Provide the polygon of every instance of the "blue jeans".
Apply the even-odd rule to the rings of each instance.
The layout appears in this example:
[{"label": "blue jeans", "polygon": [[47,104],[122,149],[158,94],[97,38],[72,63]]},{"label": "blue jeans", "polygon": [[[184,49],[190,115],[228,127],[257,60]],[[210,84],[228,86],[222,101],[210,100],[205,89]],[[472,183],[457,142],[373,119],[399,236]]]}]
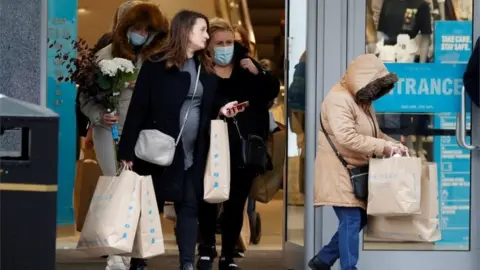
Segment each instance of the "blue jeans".
[{"label": "blue jeans", "polygon": [[333,207],[339,221],[339,226],[337,231],[332,238],[329,244],[323,247],[317,256],[323,262],[331,266],[335,264],[336,260],[340,259],[341,270],[357,270],[356,266],[359,258],[359,242],[360,232],[366,224],[367,218],[366,212],[362,208],[356,207]]}]

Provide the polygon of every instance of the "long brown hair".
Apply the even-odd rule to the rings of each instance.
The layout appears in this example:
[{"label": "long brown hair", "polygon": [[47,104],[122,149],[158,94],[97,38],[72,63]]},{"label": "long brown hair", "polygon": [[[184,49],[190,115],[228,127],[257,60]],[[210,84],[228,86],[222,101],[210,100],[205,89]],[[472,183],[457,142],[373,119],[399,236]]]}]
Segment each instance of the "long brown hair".
[{"label": "long brown hair", "polygon": [[[175,66],[182,67],[186,62],[188,60],[186,52],[189,41],[189,37],[198,18],[199,19],[204,19],[207,25],[207,33],[209,29],[209,21],[206,16],[198,12],[187,10],[182,10],[173,17],[171,22],[171,26],[168,40],[166,44],[162,49],[164,55],[159,61],[166,61],[168,68]],[[213,64],[212,59],[208,51],[208,40],[205,48],[194,53],[198,56],[201,63],[208,72],[213,72]]]}]

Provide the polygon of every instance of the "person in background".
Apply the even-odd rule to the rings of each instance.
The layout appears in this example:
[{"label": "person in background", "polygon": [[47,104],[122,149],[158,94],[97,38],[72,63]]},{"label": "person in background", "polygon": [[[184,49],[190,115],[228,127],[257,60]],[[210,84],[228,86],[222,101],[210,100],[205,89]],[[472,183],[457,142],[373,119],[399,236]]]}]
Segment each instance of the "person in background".
[{"label": "person in background", "polygon": [[[134,171],[141,175],[152,175],[157,200],[161,205],[165,200],[174,202],[177,219],[175,231],[180,257],[180,270],[193,270],[197,237],[198,204],[203,200],[203,181],[210,141],[209,133],[211,121],[219,116],[233,117],[238,112],[235,108],[236,101],[227,102],[217,94],[217,83],[211,58],[206,50],[209,38],[208,31],[209,27],[208,20],[204,15],[193,11],[183,10],[175,15],[171,23],[170,35],[168,41],[158,54],[149,55],[140,72],[130,104],[123,131],[119,144],[118,157],[126,166],[133,166]],[[136,157],[134,149],[140,132],[145,129],[156,129],[174,138],[178,137],[182,124],[185,123],[184,129],[176,149],[172,165],[165,167],[149,163]],[[143,265],[142,260],[134,260],[131,269],[137,269]],[[197,85],[197,75],[199,75],[199,80]]]},{"label": "person in background", "polygon": [[[96,53],[97,61],[119,57],[131,60],[139,69],[147,56],[159,51],[164,42],[168,32],[169,22],[167,18],[158,6],[144,1],[130,1],[122,4],[118,10],[117,22],[113,31],[110,44],[101,49]],[[95,148],[98,162],[103,174],[107,176],[112,176],[116,175],[117,169],[114,138],[112,132],[112,126],[118,123],[118,134],[122,133],[127,112],[135,81],[131,81],[129,85],[122,90],[119,99],[119,107],[116,115],[110,115],[102,105],[95,100],[82,94],[79,95],[79,103],[81,112],[88,117],[93,133],[93,141]],[[128,259],[124,259],[122,263],[118,256],[111,256],[108,260],[108,264],[107,269],[124,269],[129,266]]]},{"label": "person in background", "polygon": [[[210,51],[214,57],[214,71],[219,81],[217,93],[223,99],[241,102],[249,102],[249,106],[232,121],[228,121],[231,169],[230,197],[223,205],[224,212],[221,225],[222,239],[222,247],[219,270],[239,269],[234,260],[235,246],[239,238],[243,222],[244,207],[251,188],[252,181],[259,174],[248,167],[244,166],[241,155],[241,147],[242,143],[239,132],[246,138],[250,135],[257,135],[267,140],[269,132],[269,124],[268,105],[279,93],[279,81],[273,76],[262,68],[260,64],[250,57],[248,49],[235,41],[233,28],[228,22],[222,19],[216,18],[211,20],[210,36],[211,35]],[[201,201],[199,215],[199,227],[203,242],[199,247],[200,257],[197,263],[197,269],[204,270],[212,269],[216,251],[215,237],[217,216],[217,205]],[[238,130],[234,123],[238,122]]]},{"label": "person in background", "polygon": [[327,245],[309,262],[308,266],[314,270],[330,270],[336,261],[340,258],[340,270],[356,270],[359,257],[359,235],[367,221],[366,209],[366,202],[358,200],[354,195],[349,173],[342,164],[329,143],[325,133],[328,135],[335,147],[350,166],[355,167],[367,166],[371,157],[389,156],[396,153],[405,153],[409,150],[403,145],[384,134],[379,128],[372,103],[386,94],[393,88],[398,79],[397,75],[388,72],[384,64],[373,53],[357,57],[349,66],[340,82],[334,85],[322,103],[320,121],[325,129],[319,133],[318,144],[315,167],[315,206],[332,206],[339,220],[338,230]]},{"label": "person in background", "polygon": [[[271,60],[267,59],[262,59],[261,58],[260,63],[264,69],[272,74],[275,74],[275,66],[273,62]],[[269,115],[270,119],[269,124],[269,129],[272,134],[280,130],[280,129],[276,123],[275,119],[272,112],[269,109]],[[275,100],[272,100],[268,107],[270,109],[275,106]],[[250,205],[250,207],[253,207],[253,211],[255,207]]]}]

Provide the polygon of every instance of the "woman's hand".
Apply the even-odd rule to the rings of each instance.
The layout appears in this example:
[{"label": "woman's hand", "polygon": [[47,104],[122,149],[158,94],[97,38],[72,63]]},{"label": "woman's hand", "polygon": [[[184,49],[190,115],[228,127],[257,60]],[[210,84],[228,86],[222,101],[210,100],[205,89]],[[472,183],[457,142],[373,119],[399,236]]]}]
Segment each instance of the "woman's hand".
[{"label": "woman's hand", "polygon": [[219,114],[230,118],[236,116],[238,113],[243,111],[244,109],[243,107],[241,110],[236,107],[236,106],[238,103],[237,101],[233,101],[233,102],[228,103],[221,108]]},{"label": "woman's hand", "polygon": [[128,82],[128,88],[130,89],[134,89],[135,87],[136,81],[130,81],[132,82]]},{"label": "woman's hand", "polygon": [[397,154],[404,156],[409,154],[409,149],[405,146],[401,144],[387,144],[384,149],[384,155],[389,157],[394,155]]},{"label": "woman's hand", "polygon": [[385,155],[383,156],[389,157],[394,156],[392,155],[399,153],[400,155],[400,149],[397,145],[389,143],[387,143],[384,148],[383,154]]},{"label": "woman's hand", "polygon": [[102,119],[103,117],[103,120],[104,124],[110,127],[111,127],[119,121],[119,116],[117,114],[113,115],[110,113],[104,113]]},{"label": "woman's hand", "polygon": [[240,61],[240,66],[241,64],[242,68],[246,69],[251,73],[255,75],[257,75],[259,72],[258,68],[255,65],[250,58],[245,58]]},{"label": "woman's hand", "polygon": [[409,148],[405,146],[402,144],[397,144],[399,145],[395,145],[399,148],[400,153],[398,154],[407,155],[409,154]]}]

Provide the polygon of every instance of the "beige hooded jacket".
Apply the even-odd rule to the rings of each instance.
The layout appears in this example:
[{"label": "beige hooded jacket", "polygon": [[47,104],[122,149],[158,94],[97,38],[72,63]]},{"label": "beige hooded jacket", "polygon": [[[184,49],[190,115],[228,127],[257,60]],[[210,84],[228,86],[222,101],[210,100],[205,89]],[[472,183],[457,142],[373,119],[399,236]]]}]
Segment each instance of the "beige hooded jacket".
[{"label": "beige hooded jacket", "polygon": [[[374,54],[360,55],[350,64],[341,81],[333,87],[322,103],[321,121],[334,144],[348,164],[354,167],[367,165],[371,156],[383,156],[384,149],[387,144],[397,144],[394,140],[384,134],[379,130],[373,106],[366,110],[362,108],[359,104],[376,100],[390,91],[398,79],[396,75],[388,72],[385,66]],[[354,195],[348,172],[342,165],[329,144],[322,130],[318,131],[318,143],[315,167],[315,206],[323,205],[365,208],[365,203],[356,199]],[[374,137],[376,127],[377,137]]]}]

